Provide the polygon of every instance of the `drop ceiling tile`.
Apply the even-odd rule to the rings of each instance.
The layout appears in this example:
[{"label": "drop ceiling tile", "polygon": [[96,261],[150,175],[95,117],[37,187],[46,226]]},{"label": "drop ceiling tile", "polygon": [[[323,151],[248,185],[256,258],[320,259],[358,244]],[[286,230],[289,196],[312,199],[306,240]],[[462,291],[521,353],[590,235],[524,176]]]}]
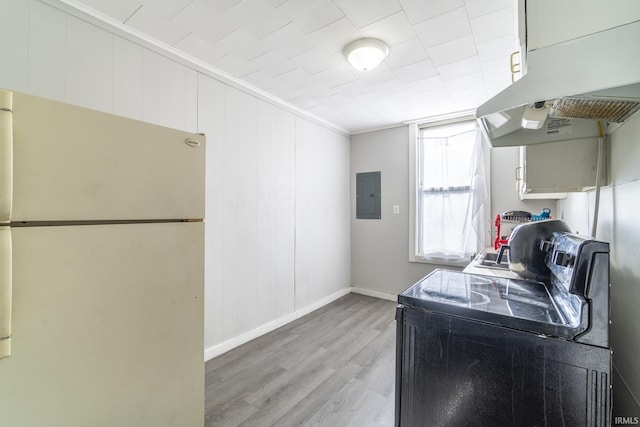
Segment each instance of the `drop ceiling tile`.
[{"label": "drop ceiling tile", "polygon": [[241,2],[243,0],[195,0],[194,3],[199,2],[201,3],[218,14],[223,14]]},{"label": "drop ceiling tile", "polygon": [[445,80],[445,87],[451,92],[466,90],[470,88],[477,87],[484,87],[484,81],[483,76],[481,72],[476,73],[457,78],[448,80]]},{"label": "drop ceiling tile", "polygon": [[84,0],[83,3],[92,8],[106,15],[111,17],[120,22],[125,22],[142,4],[142,0],[135,1],[127,0],[113,0],[109,1],[99,0]]},{"label": "drop ceiling tile", "polygon": [[364,37],[375,38],[382,40],[388,45],[393,47],[399,44],[415,38],[416,34],[408,20],[404,12],[399,12],[359,29],[360,32]]},{"label": "drop ceiling tile", "polygon": [[147,7],[143,6],[127,21],[128,25],[159,40],[167,44],[172,45],[182,39],[189,34],[191,30],[171,22],[165,17],[159,14],[155,11]]},{"label": "drop ceiling tile", "polygon": [[290,0],[279,7],[285,8],[289,17],[293,24],[297,26],[304,34],[309,34],[326,26],[339,19],[344,18],[342,11],[330,0]]},{"label": "drop ceiling tile", "polygon": [[437,67],[438,72],[444,80],[450,80],[471,74],[477,73],[482,71],[481,64],[477,55],[465,59]]},{"label": "drop ceiling tile", "polygon": [[513,0],[464,0],[464,1],[469,19],[473,19],[486,14],[498,11],[498,10],[512,8]]},{"label": "drop ceiling tile", "polygon": [[466,16],[466,10],[463,6],[439,16],[419,23],[414,26],[415,30],[423,44],[427,48],[442,44],[449,41],[458,39],[471,33],[471,29]]},{"label": "drop ceiling tile", "polygon": [[289,58],[313,48],[319,45],[318,41],[310,36],[302,32],[302,30],[292,23],[291,23],[265,36],[262,40],[270,46],[272,50],[276,51],[285,58]]},{"label": "drop ceiling tile", "polygon": [[238,59],[229,54],[214,61],[213,65],[223,71],[235,77],[241,77],[256,71],[255,65]]},{"label": "drop ceiling tile", "polygon": [[516,34],[515,29],[515,18],[512,13],[512,9],[502,9],[502,10],[481,16],[470,21],[473,34],[476,42],[482,42],[498,38],[507,35]]},{"label": "drop ceiling tile", "polygon": [[463,90],[457,90],[451,94],[451,99],[454,104],[461,110],[475,109],[487,99],[486,91],[484,85],[480,85],[467,88]]},{"label": "drop ceiling tile", "polygon": [[396,75],[384,62],[374,69],[364,72],[362,71],[354,70],[357,77],[365,84],[370,85],[392,80],[396,78]]},{"label": "drop ceiling tile", "polygon": [[425,79],[437,75],[438,73],[431,60],[427,59],[410,65],[394,69],[394,72],[397,76],[399,80],[406,83]]},{"label": "drop ceiling tile", "polygon": [[144,0],[144,7],[150,9],[169,20],[172,18],[187,6],[194,1],[192,0]]},{"label": "drop ceiling tile", "polygon": [[459,39],[453,40],[431,48],[427,49],[427,51],[434,65],[437,67],[450,63],[462,60],[476,55],[477,53],[475,41],[470,34]]},{"label": "drop ceiling tile", "polygon": [[206,63],[212,63],[216,60],[229,53],[215,46],[197,35],[192,33],[175,44],[174,47]]},{"label": "drop ceiling tile", "polygon": [[172,18],[171,22],[180,25],[184,28],[188,28],[193,32],[197,34],[203,39],[211,43],[214,43],[232,32],[238,28],[237,24],[226,18],[215,10],[211,5],[201,0],[196,0],[186,7]]},{"label": "drop ceiling tile", "polygon": [[359,80],[354,80],[338,86],[331,88],[335,90],[344,98],[350,98],[364,94],[370,91],[369,87]]},{"label": "drop ceiling tile", "polygon": [[477,46],[479,56],[481,62],[485,62],[494,59],[502,57],[508,58],[511,53],[518,50],[518,43],[515,34],[511,36],[506,36],[484,42],[478,43]]},{"label": "drop ceiling tile", "polygon": [[314,45],[321,45],[331,53],[342,52],[345,46],[349,43],[362,37],[358,30],[353,26],[347,18],[342,18],[314,32],[311,36]]},{"label": "drop ceiling tile", "polygon": [[[349,66],[345,65],[339,65],[329,69],[321,72],[314,75],[313,76],[316,81],[324,82],[329,88],[335,88],[351,82],[357,81],[359,79],[354,75],[355,70]],[[352,69],[354,72],[351,72]]]},{"label": "drop ceiling tile", "polygon": [[273,80],[271,75],[260,70],[256,70],[242,76],[242,80],[260,89],[265,91],[269,91],[273,86]]},{"label": "drop ceiling tile", "polygon": [[372,108],[372,106],[376,104],[379,98],[377,94],[368,91],[368,92],[352,98],[348,101],[361,105],[360,109],[361,108],[368,109]]},{"label": "drop ceiling tile", "polygon": [[407,65],[424,60],[429,58],[426,50],[418,38],[414,38],[408,41],[395,45],[390,48],[388,56],[385,61],[391,68],[395,68]]},{"label": "drop ceiling tile", "polygon": [[510,67],[509,60],[503,56],[486,61],[482,62],[481,63],[482,70],[485,77],[489,75],[496,74],[500,74],[509,73]]},{"label": "drop ceiling tile", "polygon": [[445,89],[444,81],[441,76],[438,75],[424,79],[412,82],[410,87],[412,91],[417,92],[429,92],[437,90],[441,90]]},{"label": "drop ceiling tile", "polygon": [[294,69],[273,77],[274,83],[276,87],[283,85],[293,88],[299,89],[304,87],[309,86],[314,83],[313,79],[305,72],[299,68]]},{"label": "drop ceiling tile", "polygon": [[244,0],[232,8],[224,14],[225,18],[231,20],[239,27],[248,33],[258,38],[261,38],[287,25],[290,21],[289,17],[284,13],[264,2],[264,0]]},{"label": "drop ceiling tile", "polygon": [[378,102],[386,102],[386,100],[390,99],[398,93],[402,91],[406,90],[407,85],[403,82],[397,78],[392,79],[378,84],[369,85],[369,90],[377,94],[379,98]]},{"label": "drop ceiling tile", "polygon": [[353,24],[357,29],[381,20],[401,11],[401,4],[396,0],[389,0],[374,2],[367,0],[334,0],[334,2],[342,11],[345,15]]},{"label": "drop ceiling tile", "polygon": [[264,0],[266,3],[275,8],[277,8],[281,6],[286,3],[287,3],[288,0]]},{"label": "drop ceiling tile", "polygon": [[271,89],[270,92],[276,96],[284,100],[291,99],[302,96],[302,93],[297,89],[287,84],[282,84]]},{"label": "drop ceiling tile", "polygon": [[269,51],[270,47],[264,42],[246,32],[242,29],[238,28],[238,29],[229,34],[218,41],[215,44],[218,48],[228,52],[232,52],[232,56],[243,61],[249,61]]},{"label": "drop ceiling tile", "polygon": [[306,95],[312,98],[318,102],[322,102],[322,100],[337,95],[337,90],[329,88],[323,84],[317,83],[304,88],[302,90]]},{"label": "drop ceiling tile", "polygon": [[330,54],[324,47],[317,47],[290,58],[290,61],[298,67],[302,69],[308,74],[313,75],[332,68],[340,64],[345,60],[341,53]]},{"label": "drop ceiling tile", "polygon": [[285,58],[277,51],[271,50],[251,60],[250,62],[255,65],[258,70],[263,74],[270,77],[276,76],[292,70],[297,67],[293,62]]},{"label": "drop ceiling tile", "polygon": [[463,0],[399,0],[405,11],[410,22],[415,24],[435,17],[441,15],[458,8],[464,6]]}]

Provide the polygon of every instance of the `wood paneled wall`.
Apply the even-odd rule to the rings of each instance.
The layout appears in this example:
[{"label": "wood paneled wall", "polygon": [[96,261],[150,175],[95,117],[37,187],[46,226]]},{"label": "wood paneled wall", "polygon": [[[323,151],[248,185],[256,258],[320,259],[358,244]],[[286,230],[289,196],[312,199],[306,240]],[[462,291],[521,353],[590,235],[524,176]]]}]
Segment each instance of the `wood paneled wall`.
[{"label": "wood paneled wall", "polygon": [[177,60],[171,54],[105,28],[54,0],[3,0],[0,4],[0,50],[3,56],[0,67],[0,87],[70,103],[178,129],[201,132],[207,134],[207,164],[205,308],[205,347],[207,359],[288,321],[349,291],[350,281],[349,198],[349,138],[296,112],[216,79],[214,74]]}]

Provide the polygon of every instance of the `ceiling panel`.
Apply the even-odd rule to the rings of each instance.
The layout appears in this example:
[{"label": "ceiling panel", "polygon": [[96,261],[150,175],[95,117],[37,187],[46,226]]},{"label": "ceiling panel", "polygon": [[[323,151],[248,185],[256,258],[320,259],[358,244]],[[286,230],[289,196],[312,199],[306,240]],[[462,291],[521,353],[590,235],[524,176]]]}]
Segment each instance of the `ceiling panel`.
[{"label": "ceiling panel", "polygon": [[407,17],[404,11],[401,11],[358,29],[364,37],[383,39],[389,46],[395,46],[406,41],[416,38],[416,34]]},{"label": "ceiling panel", "polygon": [[432,47],[427,50],[434,64],[439,67],[440,66],[459,61],[476,55],[477,53],[476,44],[472,36],[468,35],[458,39],[454,40]]},{"label": "ceiling panel", "polygon": [[[470,109],[510,83],[509,56],[518,46],[515,30],[515,14],[511,0],[76,0],[88,7],[83,10],[96,10],[211,66],[212,74],[219,70],[351,132],[396,125],[403,121]],[[346,44],[363,37],[379,38],[389,44],[390,52],[379,68],[366,72],[356,71],[346,61],[342,53]]]},{"label": "ceiling panel", "polygon": [[399,0],[411,22],[414,24],[433,18],[464,6],[463,0]]},{"label": "ceiling panel", "polygon": [[394,46],[390,51],[386,61],[391,67],[395,68],[405,66],[414,63],[429,59],[429,55],[418,38],[415,38]]},{"label": "ceiling panel", "polygon": [[360,28],[391,16],[402,10],[400,3],[396,0],[379,1],[361,0],[334,0],[335,3],[349,20],[356,28]]},{"label": "ceiling panel", "polygon": [[470,22],[476,42],[482,42],[498,38],[502,36],[509,35],[514,33],[515,20],[513,20],[511,10],[502,10],[487,14],[471,20]]},{"label": "ceiling panel", "polygon": [[433,47],[454,40],[458,39],[471,33],[471,28],[466,16],[466,9],[462,7],[419,23],[415,25],[416,31],[425,48]]}]

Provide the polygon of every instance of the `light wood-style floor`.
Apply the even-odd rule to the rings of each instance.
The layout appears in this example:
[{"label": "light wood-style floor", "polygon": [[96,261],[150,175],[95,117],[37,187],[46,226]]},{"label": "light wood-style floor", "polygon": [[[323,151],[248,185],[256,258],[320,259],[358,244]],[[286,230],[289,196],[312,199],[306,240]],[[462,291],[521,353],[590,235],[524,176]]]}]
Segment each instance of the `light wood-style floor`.
[{"label": "light wood-style floor", "polygon": [[205,419],[207,427],[246,426],[324,426],[341,427],[346,426],[389,427],[393,425],[394,412],[395,338],[395,302],[351,293],[310,314],[207,362],[206,367]]}]

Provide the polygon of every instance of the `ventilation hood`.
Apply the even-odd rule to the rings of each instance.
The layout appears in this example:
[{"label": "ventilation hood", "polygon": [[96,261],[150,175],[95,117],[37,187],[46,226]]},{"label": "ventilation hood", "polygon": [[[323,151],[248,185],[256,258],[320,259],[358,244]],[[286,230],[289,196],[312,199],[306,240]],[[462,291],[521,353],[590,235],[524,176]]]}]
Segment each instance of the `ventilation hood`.
[{"label": "ventilation hood", "polygon": [[516,146],[563,140],[595,137],[599,135],[596,121],[614,122],[621,123],[640,109],[640,56],[637,51],[640,44],[640,20],[632,23],[529,52],[527,60],[527,74],[510,86],[480,106],[476,113],[493,147]]}]

